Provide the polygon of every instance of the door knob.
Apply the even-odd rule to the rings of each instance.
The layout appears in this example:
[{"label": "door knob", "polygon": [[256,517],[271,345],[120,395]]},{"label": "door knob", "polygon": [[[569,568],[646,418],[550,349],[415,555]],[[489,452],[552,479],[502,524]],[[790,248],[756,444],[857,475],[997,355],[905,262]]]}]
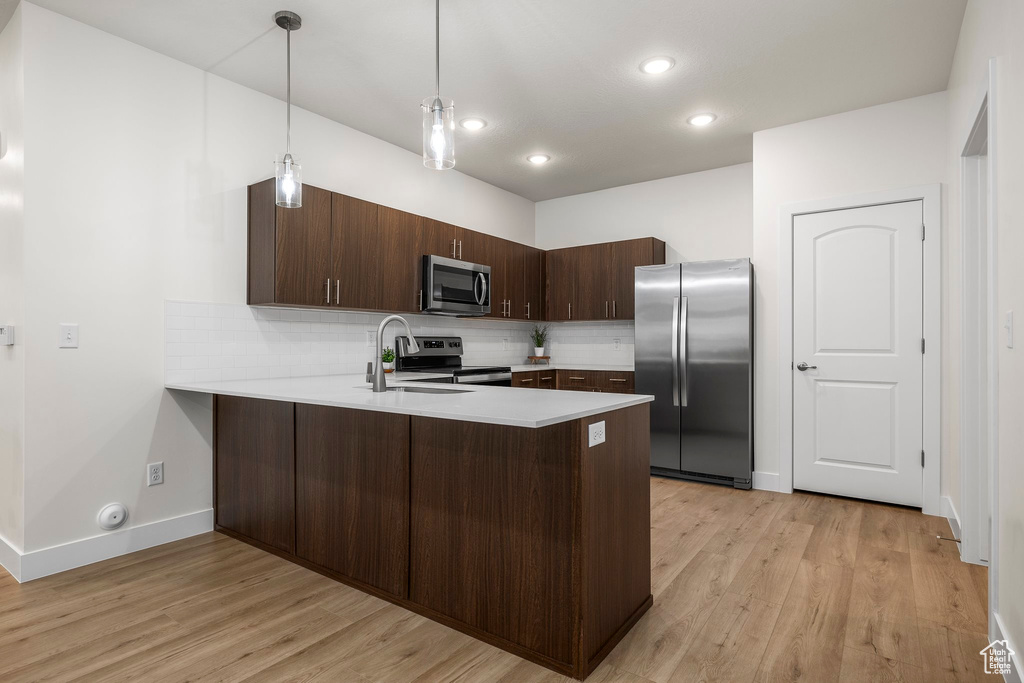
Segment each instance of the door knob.
[{"label": "door knob", "polygon": [[817,365],[809,365],[805,362],[801,362],[796,366],[799,371],[803,372],[809,369],[817,369]]}]

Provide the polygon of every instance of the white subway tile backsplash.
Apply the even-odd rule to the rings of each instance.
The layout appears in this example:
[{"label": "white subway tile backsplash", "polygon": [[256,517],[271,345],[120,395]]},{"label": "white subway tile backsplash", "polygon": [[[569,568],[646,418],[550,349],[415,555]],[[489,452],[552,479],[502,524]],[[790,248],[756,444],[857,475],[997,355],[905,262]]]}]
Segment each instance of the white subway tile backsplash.
[{"label": "white subway tile backsplash", "polygon": [[[362,374],[375,353],[372,345],[367,346],[384,314],[250,307],[245,305],[167,301],[165,305],[165,375],[168,382],[179,382],[337,374]],[[468,365],[521,365],[534,350],[529,336],[533,322],[444,318],[435,316],[408,315],[414,334],[462,336],[465,345],[463,361]],[[556,363],[632,365],[635,330],[631,322],[601,323],[548,323],[548,353]],[[385,344],[394,347],[398,326],[385,331]]]}]

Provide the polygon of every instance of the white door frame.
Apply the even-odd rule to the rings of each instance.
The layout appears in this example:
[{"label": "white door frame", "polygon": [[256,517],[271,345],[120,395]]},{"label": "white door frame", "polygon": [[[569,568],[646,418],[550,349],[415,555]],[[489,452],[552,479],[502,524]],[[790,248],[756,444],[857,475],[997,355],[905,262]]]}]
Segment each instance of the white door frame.
[{"label": "white door frame", "polygon": [[[990,533],[985,512],[996,522],[990,492],[988,510],[981,507],[981,486],[990,484],[990,491],[996,488],[996,480],[982,481],[979,477],[980,458],[988,459],[987,471],[991,476],[998,440],[997,422],[998,408],[998,363],[1000,336],[997,294],[997,236],[995,228],[995,189],[992,179],[995,170],[990,153],[982,163],[978,156],[983,147],[991,150],[989,127],[993,112],[986,92],[978,108],[978,115],[966,137],[960,160],[962,249],[961,334],[960,453],[960,551],[962,561],[978,564],[989,564],[981,558],[979,545],[982,535]],[[981,173],[987,174],[987,188],[984,198],[965,191],[969,184],[977,184]],[[986,329],[987,338],[984,348],[974,331],[978,328]],[[978,320],[968,320],[967,312],[974,309]],[[979,237],[985,238],[985,252],[979,250]],[[985,414],[971,408],[982,404],[984,398]],[[987,385],[983,398],[980,384],[984,379]],[[991,556],[993,541],[991,537],[989,545]]]},{"label": "white door frame", "polygon": [[793,223],[796,216],[821,212],[922,200],[926,235],[924,242],[923,285],[923,315],[926,350],[924,357],[923,388],[923,446],[926,453],[923,482],[923,513],[942,516],[940,484],[941,404],[940,398],[941,382],[941,185],[936,184],[784,205],[780,213],[779,270],[779,491],[793,492]]}]

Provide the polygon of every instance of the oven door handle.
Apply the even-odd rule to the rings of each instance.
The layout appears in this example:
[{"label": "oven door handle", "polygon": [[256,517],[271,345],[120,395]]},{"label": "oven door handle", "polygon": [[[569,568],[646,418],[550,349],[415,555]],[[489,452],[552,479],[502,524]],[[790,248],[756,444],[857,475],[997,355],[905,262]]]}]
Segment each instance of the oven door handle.
[{"label": "oven door handle", "polygon": [[485,275],[479,271],[474,279],[473,291],[478,305],[483,306],[486,300],[487,286],[487,281]]},{"label": "oven door handle", "polygon": [[502,372],[498,373],[470,375],[455,376],[454,381],[458,384],[474,384],[498,381],[511,381],[512,376],[511,372]]}]

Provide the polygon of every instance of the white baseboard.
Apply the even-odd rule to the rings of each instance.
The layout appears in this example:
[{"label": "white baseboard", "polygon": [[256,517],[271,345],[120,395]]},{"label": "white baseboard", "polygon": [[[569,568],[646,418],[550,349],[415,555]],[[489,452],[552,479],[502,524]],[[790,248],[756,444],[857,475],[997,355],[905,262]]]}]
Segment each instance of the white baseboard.
[{"label": "white baseboard", "polygon": [[2,536],[0,536],[0,565],[7,571],[17,580],[21,583],[21,563],[22,553],[12,545]]},{"label": "white baseboard", "polygon": [[173,518],[159,521],[22,554],[20,558],[20,576],[14,575],[21,582],[25,582],[159,545],[182,539],[213,530],[213,510],[212,508]]},{"label": "white baseboard", "polygon": [[1010,674],[1004,676],[1005,683],[1023,683],[1021,669],[1021,660],[1024,653],[1017,649],[1013,640],[1007,632],[999,614],[995,611],[993,614],[993,620],[995,627],[995,633],[991,634],[992,641],[1005,640],[1010,650],[1016,653],[1010,657],[1012,665]]},{"label": "white baseboard", "polygon": [[776,491],[780,491],[780,475],[777,473],[753,471],[752,476],[752,488],[760,490]]}]

